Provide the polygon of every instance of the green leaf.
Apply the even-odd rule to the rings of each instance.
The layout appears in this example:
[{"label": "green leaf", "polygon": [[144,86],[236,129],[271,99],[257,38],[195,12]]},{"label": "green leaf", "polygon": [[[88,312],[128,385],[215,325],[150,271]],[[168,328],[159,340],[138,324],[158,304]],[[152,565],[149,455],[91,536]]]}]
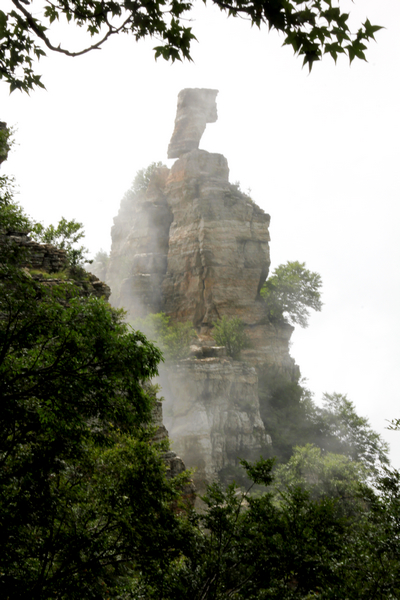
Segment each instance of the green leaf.
[{"label": "green leaf", "polygon": [[369,19],[367,19],[364,24],[363,24],[366,36],[375,40],[374,33],[375,33],[385,27],[379,26],[374,26],[370,23]]}]

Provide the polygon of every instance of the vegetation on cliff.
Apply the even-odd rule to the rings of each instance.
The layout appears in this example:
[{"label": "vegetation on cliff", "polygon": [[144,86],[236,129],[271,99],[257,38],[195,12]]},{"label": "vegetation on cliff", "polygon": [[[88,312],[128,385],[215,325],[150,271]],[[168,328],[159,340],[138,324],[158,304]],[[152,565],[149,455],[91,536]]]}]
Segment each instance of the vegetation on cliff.
[{"label": "vegetation on cliff", "polygon": [[322,286],[321,276],[317,273],[313,272],[306,268],[305,263],[301,263],[297,261],[293,262],[288,261],[286,264],[282,264],[277,267],[272,274],[262,286],[260,293],[266,304],[268,317],[271,322],[286,320],[292,324],[297,324],[304,328],[308,326],[308,321],[310,314],[310,309],[317,311],[321,311],[322,306],[320,290]]},{"label": "vegetation on cliff", "polygon": [[46,244],[51,244],[65,251],[68,262],[71,267],[76,269],[83,266],[85,263],[89,264],[93,261],[88,260],[87,256],[89,252],[87,248],[83,246],[76,246],[80,240],[84,238],[85,234],[83,228],[83,224],[74,220],[67,221],[63,216],[55,227],[52,223],[46,227],[41,223],[33,223],[30,233],[30,237],[38,242]]},{"label": "vegetation on cliff", "polygon": [[161,312],[156,314],[150,314],[146,317],[142,319],[134,319],[130,324],[136,329],[143,331],[147,337],[156,343],[163,353],[164,357],[168,360],[175,361],[187,357],[189,353],[192,340],[197,338],[197,334],[191,323],[185,322],[173,322],[170,317]]},{"label": "vegetation on cliff", "polygon": [[245,326],[243,322],[240,318],[236,317],[229,319],[224,316],[214,324],[214,328],[212,333],[216,343],[220,346],[225,346],[228,355],[233,358],[238,358],[242,350],[249,346],[250,343],[245,331]]},{"label": "vegetation on cliff", "polygon": [[[395,599],[399,597],[400,555],[397,540],[400,530],[400,475],[395,472],[387,472],[377,482],[377,491],[366,485],[356,466],[349,460],[337,455],[323,457],[312,449],[299,450],[302,460],[297,459],[288,465],[285,484],[278,470],[277,486],[274,485],[273,460],[264,460],[252,465],[243,461],[248,477],[254,484],[267,486],[263,494],[240,493],[233,484],[224,489],[214,483],[203,498],[206,509],[191,518],[190,544],[178,560],[173,563],[160,588],[141,587],[142,594],[132,597],[161,598],[172,600],[185,600],[189,597],[198,600],[220,600],[230,598],[248,600],[308,600],[319,598],[326,600]],[[298,463],[306,464],[306,468],[299,472]]]},{"label": "vegetation on cliff", "polygon": [[336,393],[323,395],[322,406],[318,406],[313,400],[311,392],[304,386],[303,382],[289,380],[280,373],[267,370],[259,375],[259,383],[260,413],[266,429],[271,434],[272,446],[266,450],[268,455],[275,455],[280,462],[287,462],[292,455],[294,447],[312,443],[323,451],[343,455],[358,463],[364,464],[370,474],[375,474],[389,464],[388,454],[389,450],[388,444],[372,428],[367,418],[357,415],[354,404],[344,395]]}]

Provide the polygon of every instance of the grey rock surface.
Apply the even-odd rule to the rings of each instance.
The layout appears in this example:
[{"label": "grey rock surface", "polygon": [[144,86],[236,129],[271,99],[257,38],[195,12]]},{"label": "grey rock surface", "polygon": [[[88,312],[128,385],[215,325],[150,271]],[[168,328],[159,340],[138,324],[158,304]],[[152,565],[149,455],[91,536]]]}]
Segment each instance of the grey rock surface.
[{"label": "grey rock surface", "polygon": [[163,391],[166,395],[164,415],[164,421],[169,431],[173,450],[182,456],[187,468],[195,468],[194,481],[199,490],[204,485],[204,481],[211,482],[217,479],[218,472],[225,467],[237,465],[239,458],[251,455],[258,456],[269,440],[259,413],[258,390],[258,378],[256,370],[244,363],[225,358],[207,358],[203,359],[184,360],[165,369],[161,376]]},{"label": "grey rock surface", "polygon": [[178,158],[185,153],[198,148],[207,123],[212,123],[217,121],[217,116],[216,97],[219,90],[207,89],[192,89],[188,88],[181,91],[178,96],[177,111],[174,130],[168,149],[168,158]]}]

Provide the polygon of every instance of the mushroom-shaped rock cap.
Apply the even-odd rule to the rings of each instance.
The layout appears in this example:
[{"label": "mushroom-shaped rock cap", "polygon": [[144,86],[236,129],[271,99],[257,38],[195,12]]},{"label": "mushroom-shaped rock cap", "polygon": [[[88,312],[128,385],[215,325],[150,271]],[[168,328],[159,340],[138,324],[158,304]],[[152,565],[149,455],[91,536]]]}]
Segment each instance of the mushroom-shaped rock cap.
[{"label": "mushroom-shaped rock cap", "polygon": [[217,118],[216,96],[219,90],[192,88],[181,90],[178,96],[177,112],[174,131],[168,149],[168,158],[178,158],[184,154],[198,148],[207,123],[211,123],[216,122]]}]

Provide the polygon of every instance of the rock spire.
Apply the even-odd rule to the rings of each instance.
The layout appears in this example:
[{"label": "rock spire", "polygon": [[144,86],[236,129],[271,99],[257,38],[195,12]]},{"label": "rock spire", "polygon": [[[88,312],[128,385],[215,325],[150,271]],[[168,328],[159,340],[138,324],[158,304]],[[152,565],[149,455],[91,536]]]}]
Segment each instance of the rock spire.
[{"label": "rock spire", "polygon": [[178,100],[174,131],[168,149],[168,158],[179,158],[184,154],[198,148],[207,123],[212,123],[217,121],[216,97],[219,90],[197,88],[193,89],[188,88],[181,91],[178,96]]},{"label": "rock spire", "polygon": [[[169,158],[178,158],[170,169],[163,167],[155,169],[146,190],[125,195],[112,229],[112,246],[107,279],[113,290],[111,301],[117,306],[124,307],[132,320],[150,313],[165,312],[173,324],[192,323],[198,334],[186,359],[168,363],[160,371],[160,381],[165,401],[165,421],[174,449],[183,459],[187,467],[196,469],[195,484],[201,491],[203,483],[230,476],[238,466],[239,458],[252,459],[269,452],[268,420],[261,416],[259,399],[269,395],[268,382],[278,377],[290,382],[298,379],[299,371],[289,353],[289,341],[293,328],[286,323],[270,323],[260,291],[269,271],[269,215],[236,185],[230,183],[228,163],[224,156],[198,149],[206,124],[217,120],[216,102],[217,90],[185,89],[180,92],[174,131],[168,151]],[[241,351],[240,361],[226,355],[223,348],[217,347],[213,337],[215,323],[223,317],[241,319],[251,346]]]}]

